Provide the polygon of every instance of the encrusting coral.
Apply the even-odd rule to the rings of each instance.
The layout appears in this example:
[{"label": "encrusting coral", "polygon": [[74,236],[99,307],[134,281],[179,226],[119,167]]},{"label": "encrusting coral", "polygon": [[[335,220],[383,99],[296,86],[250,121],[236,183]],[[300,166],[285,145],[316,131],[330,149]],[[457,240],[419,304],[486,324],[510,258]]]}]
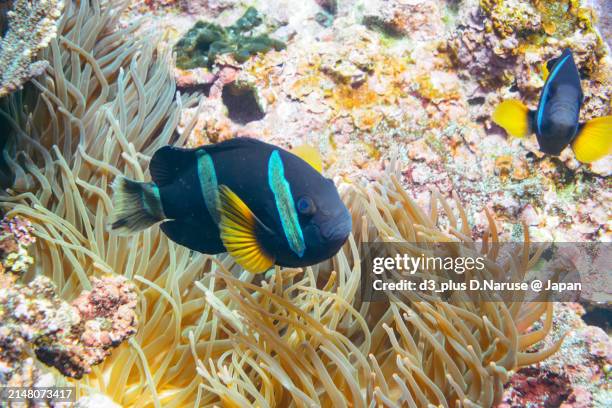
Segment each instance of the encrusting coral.
[{"label": "encrusting coral", "polygon": [[137,298],[134,285],[121,276],[92,278],[93,290],[84,292],[70,304],[60,299],[57,295],[55,286],[49,277],[37,276],[25,285],[20,278],[34,261],[27,254],[27,247],[35,241],[31,236],[32,226],[18,218],[11,220],[5,219],[0,222],[0,293],[0,362],[1,369],[0,383],[9,386],[24,386],[40,384],[41,379],[48,377],[27,354],[28,349],[33,350],[39,360],[58,369],[63,375],[78,378],[91,371],[91,367],[102,362],[112,349],[136,332],[137,318],[134,311]]},{"label": "encrusting coral", "polygon": [[559,351],[553,356],[545,361],[518,370],[506,386],[502,401],[497,408],[504,408],[534,406],[559,406],[564,408],[577,407],[606,407],[611,405],[612,393],[609,386],[612,372],[612,339],[603,328],[587,325],[588,316],[582,306],[576,303],[559,302],[554,304],[554,324],[550,335],[539,345],[545,347],[553,342],[563,333],[570,332]]},{"label": "encrusting coral", "polygon": [[[150,156],[159,147],[169,143],[183,145],[193,129],[195,118],[179,137],[175,135],[180,107],[194,105],[194,98],[183,101],[175,92],[167,50],[154,50],[154,37],[133,41],[135,26],[117,30],[117,17],[126,1],[71,1],[61,22],[60,36],[43,55],[52,65],[52,73],[33,83],[40,95],[31,112],[19,104],[21,95],[13,95],[4,106],[4,117],[12,123],[16,158],[9,163],[17,181],[0,205],[11,216],[24,216],[32,221],[36,264],[26,276],[45,275],[54,281],[63,299],[75,298],[81,290],[93,290],[97,277],[122,275],[135,283],[141,293],[136,309],[140,325],[137,333],[79,381],[81,395],[97,390],[124,406],[259,406],[263,407],[314,406],[354,407],[377,406],[491,406],[502,397],[503,384],[512,370],[554,354],[559,344],[532,354],[524,350],[545,337],[552,323],[551,303],[464,302],[458,293],[454,303],[427,296],[392,302],[368,303],[360,299],[361,268],[360,251],[363,241],[471,242],[471,232],[462,208],[456,199],[455,212],[446,200],[436,198],[429,213],[423,212],[409,197],[396,179],[364,188],[345,186],[343,196],[353,215],[354,235],[339,254],[328,262],[305,270],[275,268],[259,280],[241,269],[228,257],[210,257],[170,243],[157,227],[129,237],[110,235],[105,227],[111,208],[110,183],[120,173],[144,181]],[[491,274],[523,274],[535,261],[524,247],[516,256],[517,261],[505,264],[496,260],[497,227],[490,217],[486,253]],[[545,312],[547,318],[541,330],[526,332]],[[444,223],[438,213],[440,204],[445,211]]]},{"label": "encrusting coral", "polygon": [[441,21],[433,24],[430,16],[440,13],[439,6],[436,2],[404,1],[400,0],[370,0],[363,3],[363,21],[365,25],[375,28],[379,28],[388,33],[395,36],[400,36],[404,35],[419,39],[424,38],[433,38],[439,35],[443,29]]},{"label": "encrusting coral", "polygon": [[[49,44],[50,40],[56,36],[57,22],[61,15],[63,4],[63,0],[45,0],[41,1],[21,0],[12,0],[12,8],[6,15],[0,14],[0,29],[7,28],[6,34],[3,30],[0,42],[0,98],[19,89],[30,79],[43,73],[47,65],[45,61],[33,62],[38,52]],[[7,21],[3,21],[6,17]]]},{"label": "encrusting coral", "polygon": [[[58,331],[59,335],[53,333],[34,340],[36,356],[44,363],[57,368],[63,375],[79,379],[85,374],[89,374],[94,366],[102,362],[112,351],[116,347],[136,333],[138,320],[135,312],[137,297],[134,285],[121,276],[105,276],[101,278],[92,278],[92,290],[84,291],[78,298],[71,302],[71,311],[75,319],[70,325],[62,328]],[[54,288],[47,285],[47,291]]]},{"label": "encrusting coral", "polygon": [[251,7],[246,10],[243,16],[238,19],[234,24],[224,28],[212,23],[200,21],[195,24],[175,46],[177,54],[177,67],[185,69],[200,67],[212,67],[218,55],[229,54],[238,62],[244,62],[252,55],[265,52],[274,49],[278,51],[285,48],[285,44],[264,34],[253,36],[252,31],[262,23],[262,19],[257,10]]},{"label": "encrusting coral", "polygon": [[30,357],[24,358],[27,345],[24,337],[12,332],[4,323],[6,318],[4,308],[7,298],[7,293],[18,277],[33,264],[33,259],[28,255],[27,248],[35,241],[31,234],[31,224],[18,218],[13,220],[3,220],[0,224],[0,319],[0,381],[0,385],[7,386],[13,386],[54,385],[53,377],[36,366],[34,359]]},{"label": "encrusting coral", "polygon": [[[472,77],[476,78],[485,91],[495,87],[515,85],[522,97],[536,98],[544,82],[543,64],[550,59],[557,56],[560,50],[567,47],[571,48],[582,73],[592,79],[595,94],[605,92],[609,67],[602,58],[606,55],[606,45],[591,23],[592,18],[588,9],[575,0],[548,1],[544,0],[518,1],[481,0],[481,1],[469,0],[466,4],[457,28],[448,41],[448,49],[459,67],[467,70]],[[587,105],[596,104],[599,97],[590,95],[590,89],[586,89]],[[595,115],[606,115],[608,107],[605,107]]]}]

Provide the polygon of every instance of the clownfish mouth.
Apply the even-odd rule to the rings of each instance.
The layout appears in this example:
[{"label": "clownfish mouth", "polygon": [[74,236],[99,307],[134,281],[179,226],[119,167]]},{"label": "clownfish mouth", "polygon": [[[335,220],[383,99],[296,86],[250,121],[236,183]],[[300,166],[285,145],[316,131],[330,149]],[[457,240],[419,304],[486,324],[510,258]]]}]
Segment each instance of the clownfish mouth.
[{"label": "clownfish mouth", "polygon": [[329,241],[334,242],[340,241],[344,242],[348,237],[352,230],[352,221],[350,216],[343,216],[341,220],[334,219],[330,222],[321,230],[323,238]]}]

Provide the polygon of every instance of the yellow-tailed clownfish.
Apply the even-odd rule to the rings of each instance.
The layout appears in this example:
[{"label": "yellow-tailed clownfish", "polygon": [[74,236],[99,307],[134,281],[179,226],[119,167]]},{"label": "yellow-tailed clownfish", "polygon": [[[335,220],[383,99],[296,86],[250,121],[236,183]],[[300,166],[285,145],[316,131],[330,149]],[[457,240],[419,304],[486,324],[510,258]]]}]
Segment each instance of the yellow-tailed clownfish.
[{"label": "yellow-tailed clownfish", "polygon": [[496,109],[493,115],[493,121],[515,137],[524,137],[532,133],[536,134],[540,150],[546,154],[557,155],[570,144],[578,160],[584,163],[590,163],[600,159],[612,153],[612,115],[593,119],[584,124],[579,123],[580,110],[583,103],[583,95],[579,73],[570,49],[565,49],[560,57],[548,61],[546,65],[547,78],[541,94],[537,110],[533,111],[528,109],[520,100],[508,100],[501,103]]},{"label": "yellow-tailed clownfish", "polygon": [[299,148],[293,153],[251,138],[237,138],[221,143],[188,149],[166,146],[156,151],[150,163],[151,182],[138,182],[119,176],[113,184],[114,192],[114,210],[110,227],[120,233],[134,233],[161,222],[161,230],[174,242],[200,252],[210,254],[229,252],[242,267],[253,273],[264,272],[274,265],[300,267],[315,264],[334,256],[348,238],[352,228],[351,215],[343,203],[333,182],[321,174],[321,161],[312,148]]}]

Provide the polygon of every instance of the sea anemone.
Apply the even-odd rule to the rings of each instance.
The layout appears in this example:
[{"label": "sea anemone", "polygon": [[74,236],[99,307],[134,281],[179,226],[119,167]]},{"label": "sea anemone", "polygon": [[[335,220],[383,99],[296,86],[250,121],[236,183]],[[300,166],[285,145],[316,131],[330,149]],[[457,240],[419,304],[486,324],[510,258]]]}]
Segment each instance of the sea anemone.
[{"label": "sea anemone", "polygon": [[[458,199],[453,207],[435,192],[429,213],[417,207],[395,177],[364,187],[344,185],[343,198],[353,214],[354,234],[342,250],[330,261],[304,270],[275,268],[260,279],[242,270],[227,256],[214,257],[192,252],[169,241],[157,227],[125,238],[107,232],[106,224],[111,210],[110,183],[120,173],[141,181],[148,178],[147,165],[154,150],[167,143],[184,144],[194,125],[190,123],[179,138],[175,133],[180,107],[194,105],[194,97],[182,102],[175,90],[168,50],[154,48],[154,36],[134,41],[136,26],[116,30],[118,16],[124,1],[81,0],[68,3],[57,38],[43,56],[51,65],[42,81],[32,81],[36,92],[12,95],[4,104],[3,115],[13,127],[10,146],[17,154],[4,154],[15,176],[15,184],[0,204],[11,215],[30,219],[37,239],[33,252],[36,263],[25,279],[41,274],[52,279],[64,299],[73,300],[82,289],[90,289],[92,276],[124,275],[139,287],[138,333],[79,381],[73,381],[82,396],[101,392],[124,406],[226,406],[230,407],[349,406],[491,406],[501,398],[503,385],[513,369],[546,358],[560,346],[530,354],[524,351],[547,335],[552,323],[552,304],[455,299],[448,301],[425,296],[374,303],[364,302],[360,295],[362,271],[361,251],[365,242],[472,243],[470,227]],[[523,274],[536,260],[529,256],[528,239],[513,264],[498,262],[496,225],[488,214],[490,224],[484,240],[490,274]],[[541,330],[521,335],[545,313],[547,317]],[[36,103],[25,106],[26,97],[33,97]],[[438,206],[444,209],[444,218],[438,215]]]},{"label": "sea anemone", "polygon": [[[411,299],[374,303],[364,302],[359,296],[363,271],[360,259],[363,242],[393,242],[448,243],[450,248],[458,242],[471,243],[465,214],[457,201],[461,228],[448,202],[436,195],[430,214],[424,213],[408,196],[394,176],[390,182],[361,189],[348,187],[344,196],[352,211],[355,223],[354,236],[347,245],[329,264],[307,269],[305,273],[299,270],[277,269],[262,282],[255,284],[233,274],[222,265],[215,268],[212,275],[195,284],[206,294],[206,302],[218,319],[206,324],[214,341],[201,349],[197,344],[199,330],[189,334],[192,351],[206,392],[199,395],[198,402],[207,405],[222,401],[225,406],[402,406],[491,406],[501,399],[503,386],[512,370],[546,358],[557,350],[561,342],[550,349],[531,354],[523,351],[545,337],[552,325],[552,303],[510,303],[462,299],[460,294],[450,302],[415,294]],[[494,222],[491,218],[486,255],[493,275],[524,273],[538,258],[528,256],[529,241],[517,255],[518,265],[494,263],[499,246]],[[436,203],[441,203],[451,224],[447,229],[439,228]],[[520,334],[545,313],[547,318],[542,330]]]}]

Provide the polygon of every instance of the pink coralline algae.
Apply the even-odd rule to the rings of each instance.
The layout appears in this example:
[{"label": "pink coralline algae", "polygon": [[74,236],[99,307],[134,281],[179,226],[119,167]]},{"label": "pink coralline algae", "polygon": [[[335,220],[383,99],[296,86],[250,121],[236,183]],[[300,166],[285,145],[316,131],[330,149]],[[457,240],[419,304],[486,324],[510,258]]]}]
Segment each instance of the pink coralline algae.
[{"label": "pink coralline algae", "polygon": [[112,350],[136,332],[137,324],[136,308],[137,296],[134,285],[121,276],[107,276],[91,279],[92,287],[70,303],[59,298],[55,285],[47,277],[37,276],[28,283],[22,282],[22,275],[34,261],[27,254],[27,247],[34,241],[28,222],[20,219],[3,219],[0,226],[0,384],[11,386],[53,385],[54,381],[29,355],[28,350],[33,350],[40,361],[56,368],[65,376],[79,378],[91,371],[91,367],[102,362]]},{"label": "pink coralline algae", "polygon": [[495,82],[499,82],[505,79],[504,73],[515,67],[517,58],[514,50],[518,43],[515,39],[508,39],[502,40],[493,32],[487,32],[485,28],[485,16],[483,11],[478,8],[466,14],[463,24],[449,40],[449,47],[457,65],[466,69],[471,76],[476,77],[481,85],[487,85]]},{"label": "pink coralline algae", "polygon": [[36,354],[40,360],[49,365],[56,367],[63,374],[77,379],[90,372],[92,366],[101,363],[110,353],[113,348],[118,346],[136,332],[137,324],[136,308],[137,298],[134,285],[128,282],[124,277],[107,277],[99,278],[92,278],[92,291],[85,291],[71,303],[71,310],[77,317],[68,330],[61,333],[59,337],[43,337],[36,341]]},{"label": "pink coralline algae", "polygon": [[107,277],[100,279],[94,279],[92,290],[83,292],[79,297],[72,302],[72,306],[79,312],[81,319],[85,322],[84,329],[81,339],[87,347],[101,347],[106,349],[117,346],[125,339],[136,332],[136,316],[134,311],[137,301],[137,297],[133,286],[124,278],[117,278]]},{"label": "pink coralline algae", "polygon": [[441,16],[441,6],[436,2],[431,1],[409,0],[371,0],[364,3],[364,22],[368,25],[379,27],[390,33],[398,35],[407,35],[412,38],[423,39],[434,39],[443,29],[441,18],[432,18],[432,16]]},{"label": "pink coralline algae", "polygon": [[26,220],[18,218],[12,219],[4,219],[0,224],[0,272],[7,268],[15,273],[20,273],[25,271],[33,261],[27,254],[27,247],[36,240],[31,236],[31,224]]},{"label": "pink coralline algae", "polygon": [[178,2],[181,8],[186,12],[196,15],[210,14],[216,15],[232,6],[234,2],[231,0],[179,0]]},{"label": "pink coralline algae", "polygon": [[504,403],[500,404],[497,408],[502,408],[536,406],[551,406],[559,407],[562,401],[566,401],[570,393],[570,383],[567,376],[538,369],[534,367],[529,367],[521,370],[511,378],[510,383],[506,386],[511,387],[511,392],[508,392]]},{"label": "pink coralline algae", "polygon": [[612,340],[600,327],[587,326],[580,316],[586,312],[578,303],[556,303],[555,308],[552,335],[536,348],[545,348],[567,332],[566,337],[560,351],[546,361],[523,368],[513,375],[507,384],[502,403],[496,408],[550,407],[573,408],[607,407],[612,404],[612,390],[610,386],[610,368],[612,364]]}]

